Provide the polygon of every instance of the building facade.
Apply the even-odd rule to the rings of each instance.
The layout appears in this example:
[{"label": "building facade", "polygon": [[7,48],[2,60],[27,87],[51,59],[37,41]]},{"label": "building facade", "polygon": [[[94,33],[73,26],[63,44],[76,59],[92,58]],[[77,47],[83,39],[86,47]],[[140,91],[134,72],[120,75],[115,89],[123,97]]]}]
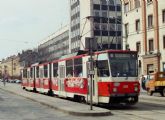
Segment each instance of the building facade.
[{"label": "building facade", "polygon": [[39,61],[50,61],[58,59],[62,56],[68,54],[74,53],[79,51],[80,50],[85,50],[86,48],[86,38],[94,38],[97,48],[97,50],[112,49],[121,49],[122,47],[121,37],[122,33],[121,16],[121,1],[119,0],[70,0],[70,21],[69,25],[64,26],[53,34],[49,36],[40,43],[38,47],[39,59]]},{"label": "building facade", "polygon": [[38,49],[29,50],[31,49],[27,50],[21,51],[23,52],[19,54],[20,60],[20,64],[21,68],[25,67],[29,67],[30,65],[38,62],[39,57],[38,53]]},{"label": "building facade", "polygon": [[20,59],[19,56],[14,56],[16,55],[12,56],[2,60],[0,65],[0,69],[1,77],[6,74],[8,77],[9,78],[11,79],[18,78],[16,79],[20,78],[20,61],[19,63]]},{"label": "building facade", "polygon": [[109,49],[121,49],[121,39],[122,31],[121,33],[122,28],[121,23],[121,1],[119,0],[70,0],[70,51],[71,53],[75,52],[79,50],[84,50],[86,46],[85,47],[85,43],[86,37],[93,38],[95,38],[97,45],[98,50]]},{"label": "building facade", "polygon": [[122,15],[123,13],[123,45],[124,49],[128,48],[132,50],[137,50],[139,54],[139,60],[140,74],[147,74],[159,71],[165,71],[165,55],[164,57],[165,49],[165,27],[164,29],[165,21],[165,2],[162,0],[122,0],[122,4],[123,10]]},{"label": "building facade", "polygon": [[40,43],[38,47],[39,60],[37,61],[42,62],[43,62],[55,60],[62,56],[63,55],[65,55],[69,53],[69,26],[67,25],[63,27],[56,32],[49,36]]}]

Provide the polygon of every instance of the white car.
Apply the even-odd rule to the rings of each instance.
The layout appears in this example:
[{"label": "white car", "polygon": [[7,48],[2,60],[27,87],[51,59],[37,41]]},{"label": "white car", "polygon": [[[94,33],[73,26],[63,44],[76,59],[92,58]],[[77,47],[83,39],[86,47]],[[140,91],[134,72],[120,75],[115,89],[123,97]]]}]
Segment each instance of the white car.
[{"label": "white car", "polygon": [[21,83],[21,80],[16,80],[15,83],[19,83],[17,84]]}]

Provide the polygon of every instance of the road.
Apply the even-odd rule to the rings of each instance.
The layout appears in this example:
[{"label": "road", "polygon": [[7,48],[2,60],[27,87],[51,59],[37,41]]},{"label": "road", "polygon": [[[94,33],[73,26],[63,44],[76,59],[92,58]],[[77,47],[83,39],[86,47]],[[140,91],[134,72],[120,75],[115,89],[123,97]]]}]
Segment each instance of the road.
[{"label": "road", "polygon": [[[55,110],[48,107],[19,96],[6,92],[2,90],[0,92],[0,120],[14,120],[12,119],[21,120],[79,120],[97,120],[98,118],[98,117],[93,117],[75,116],[69,115]],[[136,105],[132,107],[121,107],[123,106],[114,107],[110,108],[112,115],[110,116],[99,117],[100,118],[99,119],[106,120],[164,120],[165,116],[165,103],[160,105],[152,103],[147,102],[141,102]]]}]

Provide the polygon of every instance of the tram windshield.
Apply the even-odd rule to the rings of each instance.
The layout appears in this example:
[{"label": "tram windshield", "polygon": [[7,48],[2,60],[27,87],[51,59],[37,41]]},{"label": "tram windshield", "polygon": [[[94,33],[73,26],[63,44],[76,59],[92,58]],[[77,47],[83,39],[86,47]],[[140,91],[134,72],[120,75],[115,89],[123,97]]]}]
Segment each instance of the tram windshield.
[{"label": "tram windshield", "polygon": [[137,75],[137,58],[136,54],[132,53],[134,54],[130,53],[132,54],[116,53],[110,53],[109,56],[110,60],[110,64],[111,72],[112,77],[136,77]]}]

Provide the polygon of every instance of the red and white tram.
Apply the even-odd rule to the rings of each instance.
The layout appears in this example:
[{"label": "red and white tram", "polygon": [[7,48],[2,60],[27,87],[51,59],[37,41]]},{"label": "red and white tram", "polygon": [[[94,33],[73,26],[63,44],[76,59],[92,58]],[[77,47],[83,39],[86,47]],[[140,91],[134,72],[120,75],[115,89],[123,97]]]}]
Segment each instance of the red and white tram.
[{"label": "red and white tram", "polygon": [[[137,66],[137,52],[133,51],[111,50],[106,50],[108,51],[95,52],[93,56],[96,64],[94,69],[95,73],[93,77],[93,83],[92,87],[93,91],[93,103],[98,104],[124,103],[132,105],[138,102],[138,98],[140,90],[138,79]],[[28,90],[34,90],[41,93],[52,93],[60,97],[71,98],[78,100],[83,100],[90,103],[89,88],[89,83],[90,79],[88,74],[89,62],[88,63],[90,55],[84,54],[82,55],[67,57],[63,56],[61,59],[57,60],[47,63],[39,64],[35,64],[28,68],[24,68],[22,71],[23,78],[22,87]]]}]

